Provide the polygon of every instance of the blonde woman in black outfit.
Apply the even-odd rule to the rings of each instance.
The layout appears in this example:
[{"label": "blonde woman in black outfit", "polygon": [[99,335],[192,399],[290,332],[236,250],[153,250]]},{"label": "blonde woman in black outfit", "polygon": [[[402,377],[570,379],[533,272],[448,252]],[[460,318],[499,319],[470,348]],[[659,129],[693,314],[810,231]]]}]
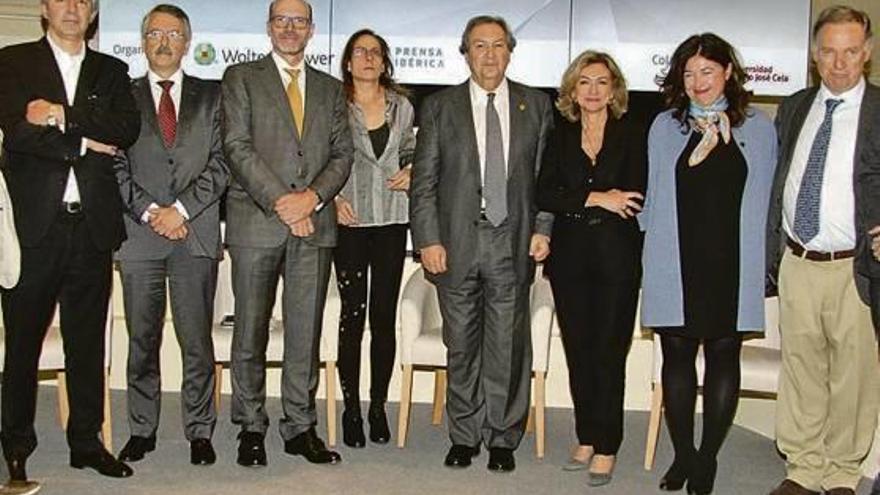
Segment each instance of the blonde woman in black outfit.
[{"label": "blonde woman in black outfit", "polygon": [[538,183],[538,204],[541,209],[555,214],[552,238],[553,248],[545,271],[549,275],[557,310],[568,367],[578,441],[566,470],[589,469],[589,485],[598,486],[610,483],[617,453],[623,437],[623,405],[626,357],[631,343],[641,272],[641,235],[634,216],[640,210],[646,178],[646,137],[643,128],[626,118],[627,92],[625,79],[613,59],[605,53],[586,51],[577,57],[564,73],[556,105],[561,115],[548,142]]}]

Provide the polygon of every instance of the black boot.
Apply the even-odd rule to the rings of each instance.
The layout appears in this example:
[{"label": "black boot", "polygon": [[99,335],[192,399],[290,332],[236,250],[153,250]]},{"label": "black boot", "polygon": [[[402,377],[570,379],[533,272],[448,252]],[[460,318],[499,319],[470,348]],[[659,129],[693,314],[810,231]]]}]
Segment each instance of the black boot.
[{"label": "black boot", "polygon": [[660,490],[667,491],[677,491],[682,489],[687,481],[691,472],[692,460],[692,456],[676,456],[673,463],[661,479],[659,486]]},{"label": "black boot", "polygon": [[702,456],[698,456],[695,462],[687,483],[687,491],[689,495],[707,495],[712,492],[717,469],[717,462],[715,458],[706,458]]},{"label": "black boot", "polygon": [[343,435],[343,441],[346,446],[354,448],[364,448],[366,441],[363,429],[363,421],[359,411],[347,409],[343,413],[342,417]]},{"label": "black boot", "polygon": [[368,421],[370,425],[370,440],[375,443],[385,444],[389,442],[390,438],[390,432],[386,414],[384,408],[384,403],[371,403],[368,413]]}]

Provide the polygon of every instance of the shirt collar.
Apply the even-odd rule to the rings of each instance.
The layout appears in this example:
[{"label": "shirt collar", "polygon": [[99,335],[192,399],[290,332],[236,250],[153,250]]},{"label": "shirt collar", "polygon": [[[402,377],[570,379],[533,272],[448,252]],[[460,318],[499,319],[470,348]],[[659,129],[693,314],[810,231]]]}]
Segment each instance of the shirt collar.
[{"label": "shirt collar", "polygon": [[859,106],[865,91],[866,85],[865,78],[861,77],[858,83],[852,88],[843,93],[836,95],[831,92],[823,82],[820,86],[817,101],[824,104],[825,100],[830,99],[839,99],[843,100],[840,106]]},{"label": "shirt collar", "polygon": [[[471,78],[469,81],[469,85],[471,98],[474,103],[486,104],[489,92],[484,89],[480,86]],[[509,87],[507,79],[505,77],[496,89],[490,92],[495,94],[496,101],[506,101],[509,93]]]},{"label": "shirt collar", "polygon": [[173,82],[172,91],[176,88],[182,88],[183,74],[182,68],[180,68],[173,74],[167,78],[163,78],[158,75],[152,70],[148,70],[147,74],[150,85],[152,87],[158,83],[158,82],[167,80]]},{"label": "shirt collar", "polygon": [[272,55],[274,61],[279,70],[283,72],[287,69],[296,69],[300,71],[299,73],[302,74],[304,70],[305,63],[304,62],[305,58],[301,59],[299,63],[293,66],[292,66],[283,58],[279,54],[273,50]]},{"label": "shirt collar", "polygon": [[64,60],[73,63],[81,61],[85,55],[85,43],[83,40],[77,54],[72,55],[62,49],[60,45],[56,43],[51,32],[46,32],[46,38],[57,61]]}]

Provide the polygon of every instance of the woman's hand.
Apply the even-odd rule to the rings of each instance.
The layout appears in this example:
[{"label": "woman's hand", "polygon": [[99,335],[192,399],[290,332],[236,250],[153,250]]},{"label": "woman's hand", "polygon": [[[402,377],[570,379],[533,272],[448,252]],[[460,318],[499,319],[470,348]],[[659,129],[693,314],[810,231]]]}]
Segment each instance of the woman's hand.
[{"label": "woman's hand", "polygon": [[618,189],[613,189],[603,192],[589,192],[586,202],[587,207],[597,206],[607,210],[620,216],[625,219],[635,216],[642,208],[640,203],[644,198],[641,193],[633,191],[622,191]]},{"label": "woman's hand", "polygon": [[411,178],[411,170],[412,166],[408,165],[397,172],[390,178],[386,180],[386,184],[389,189],[393,191],[408,191],[410,186]]},{"label": "woman's hand", "polygon": [[337,223],[346,226],[357,224],[357,218],[350,202],[349,202],[341,196],[335,197],[337,216]]}]

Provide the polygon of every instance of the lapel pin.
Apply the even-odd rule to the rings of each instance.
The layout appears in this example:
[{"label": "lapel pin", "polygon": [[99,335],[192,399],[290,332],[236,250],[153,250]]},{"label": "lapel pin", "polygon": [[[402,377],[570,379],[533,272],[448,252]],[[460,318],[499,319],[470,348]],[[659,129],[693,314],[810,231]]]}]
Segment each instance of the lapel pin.
[{"label": "lapel pin", "polygon": [[521,111],[521,112],[525,110],[526,106],[524,102],[520,102],[518,106],[519,111]]}]

